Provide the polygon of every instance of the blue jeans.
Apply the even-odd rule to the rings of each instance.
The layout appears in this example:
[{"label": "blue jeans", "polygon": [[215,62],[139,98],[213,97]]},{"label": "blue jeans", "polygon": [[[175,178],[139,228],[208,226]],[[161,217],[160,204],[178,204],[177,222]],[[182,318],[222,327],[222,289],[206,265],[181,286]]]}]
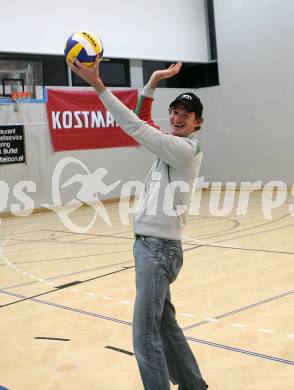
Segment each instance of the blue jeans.
[{"label": "blue jeans", "polygon": [[207,386],[201,375],[198,365],[183,333],[176,321],[175,314],[175,309],[171,301],[170,285],[177,277],[183,263],[183,253],[180,241],[163,239],[149,236],[140,236],[135,239],[134,250],[136,277],[136,289],[137,293],[134,307],[133,330],[133,342],[135,354],[145,390],[170,390],[170,380],[175,384],[179,384],[179,389],[186,390],[205,390]]}]

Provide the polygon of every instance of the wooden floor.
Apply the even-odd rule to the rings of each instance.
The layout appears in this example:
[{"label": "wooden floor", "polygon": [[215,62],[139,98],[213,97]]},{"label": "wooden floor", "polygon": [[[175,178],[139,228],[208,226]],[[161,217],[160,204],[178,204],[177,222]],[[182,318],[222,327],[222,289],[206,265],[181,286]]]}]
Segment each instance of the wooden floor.
[{"label": "wooden floor", "polygon": [[[113,223],[110,228],[98,219],[95,225],[88,233],[80,234],[69,232],[54,212],[36,214],[26,217],[2,218],[0,229],[0,385],[11,390],[138,390],[143,389],[134,357],[132,353],[131,326],[134,297],[134,264],[132,254],[132,227],[120,224],[117,204],[110,204],[106,207]],[[238,216],[235,211],[224,217],[214,217],[208,210],[209,193],[205,194],[199,216],[189,216],[184,241],[185,256],[183,267],[177,281],[172,286],[172,296],[177,309],[177,317],[197,358],[210,390],[294,390],[294,324],[293,320],[294,242],[294,217],[290,215],[288,203],[276,209],[272,219],[264,219],[261,207],[261,196],[258,192],[251,200],[247,216]],[[84,207],[72,213],[75,223],[86,224],[93,215],[93,209]]]}]

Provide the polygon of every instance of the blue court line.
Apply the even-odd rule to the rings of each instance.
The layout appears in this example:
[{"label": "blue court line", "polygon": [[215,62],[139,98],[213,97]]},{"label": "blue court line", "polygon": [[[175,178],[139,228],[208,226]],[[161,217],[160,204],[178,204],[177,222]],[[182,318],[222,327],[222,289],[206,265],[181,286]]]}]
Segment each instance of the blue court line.
[{"label": "blue court line", "polygon": [[[294,361],[272,356],[246,350],[216,343],[187,336],[185,336],[187,340],[197,343],[203,344],[214,347],[228,350],[261,358],[289,365],[294,365]],[[54,303],[34,298],[28,300],[30,300],[35,302],[40,303],[74,312],[89,316],[98,318],[130,326],[133,324],[131,322],[118,319],[111,317],[106,316],[96,313],[86,311]],[[0,293],[20,298],[28,298],[22,295],[9,292],[0,289]]]},{"label": "blue court line", "polygon": [[[294,293],[294,289],[290,291],[286,292],[270,298],[260,301],[257,302],[253,304],[245,306],[223,314],[217,316],[211,317],[217,319],[221,319],[229,316],[249,309],[275,300],[292,294]],[[207,320],[203,320],[203,321],[193,324],[190,325],[183,328],[183,331],[191,329],[211,322]]]},{"label": "blue court line", "polygon": [[294,361],[281,358],[263,354],[233,347],[212,342],[204,340],[194,338],[185,336],[187,337],[185,338],[190,341],[207,345],[222,349],[224,349],[236,352],[253,356],[282,363],[290,365],[294,365]]},{"label": "blue court line", "polygon": [[110,321],[119,323],[130,326],[132,325],[132,323],[127,321],[122,320],[111,317],[105,316],[97,313],[89,312],[83,310],[70,307],[54,303],[48,301],[44,301],[36,298],[29,298],[23,295],[18,294],[6,291],[0,289],[0,293],[6,294],[12,296],[24,299],[27,298],[28,301],[32,301],[40,303],[59,308],[67,310],[94,317]]}]

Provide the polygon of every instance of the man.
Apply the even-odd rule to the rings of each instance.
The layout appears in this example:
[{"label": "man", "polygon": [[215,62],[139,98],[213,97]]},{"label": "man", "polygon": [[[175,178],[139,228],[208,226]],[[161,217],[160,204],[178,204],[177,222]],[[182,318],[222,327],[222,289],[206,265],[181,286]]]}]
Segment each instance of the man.
[{"label": "man", "polygon": [[202,151],[195,136],[202,123],[202,103],[193,93],[180,94],[170,105],[170,133],[162,133],[151,119],[151,109],[154,92],[159,81],[173,76],[181,70],[181,63],[173,64],[167,69],[154,72],[144,89],[138,103],[136,111],[140,118],[120,102],[104,85],[99,75],[99,60],[97,59],[93,68],[84,67],[77,59],[74,66],[68,62],[68,67],[93,86],[103,103],[123,130],[156,155],[152,168],[146,179],[144,189],[140,197],[134,221],[135,242],[134,247],[137,292],[134,310],[133,327],[133,338],[134,350],[145,390],[170,390],[169,378],[173,383],[179,384],[178,390],[204,390],[208,387],[202,377],[199,368],[191,350],[175,318],[175,310],[172,304],[169,285],[175,280],[183,264],[183,253],[181,245],[181,235],[185,222],[186,209],[190,202],[192,186],[198,174],[202,157]]}]

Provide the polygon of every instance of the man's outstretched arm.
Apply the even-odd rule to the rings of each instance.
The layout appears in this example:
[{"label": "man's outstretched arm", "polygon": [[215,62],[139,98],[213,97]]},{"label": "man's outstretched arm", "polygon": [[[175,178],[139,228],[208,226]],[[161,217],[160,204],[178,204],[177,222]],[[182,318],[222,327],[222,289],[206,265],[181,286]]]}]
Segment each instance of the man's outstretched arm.
[{"label": "man's outstretched arm", "polygon": [[160,130],[160,127],[153,121],[152,116],[152,106],[154,99],[154,93],[159,81],[165,79],[170,78],[177,74],[180,71],[182,64],[179,62],[175,64],[172,64],[169,68],[153,72],[148,82],[145,86],[140,96],[136,107],[135,112],[139,117],[150,125]]},{"label": "man's outstretched arm", "polygon": [[68,63],[68,66],[78,75],[89,83],[96,91],[104,105],[111,113],[116,122],[124,131],[157,156],[170,165],[175,167],[186,166],[187,162],[195,155],[195,146],[192,141],[184,138],[162,133],[141,119],[131,110],[127,107],[115,96],[111,92],[104,84],[99,75],[99,61],[96,60],[95,65],[90,68],[84,66],[78,60],[75,65]]}]

